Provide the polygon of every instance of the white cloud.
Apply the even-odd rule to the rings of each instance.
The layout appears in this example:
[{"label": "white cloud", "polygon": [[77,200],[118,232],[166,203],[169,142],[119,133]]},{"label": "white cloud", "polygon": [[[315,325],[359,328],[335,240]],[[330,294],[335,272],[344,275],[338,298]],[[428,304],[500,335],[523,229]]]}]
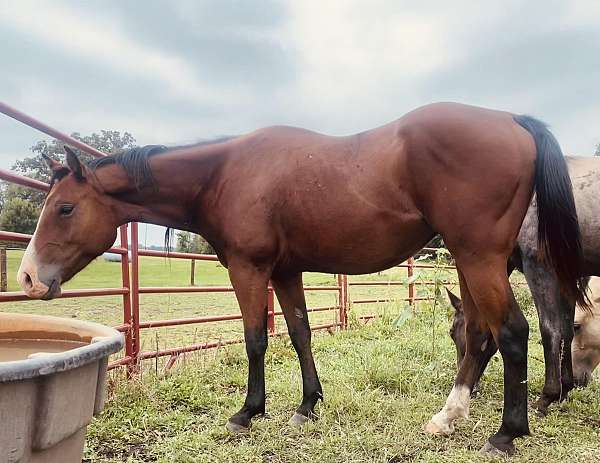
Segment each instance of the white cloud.
[{"label": "white cloud", "polygon": [[[551,123],[568,152],[589,152],[596,140],[593,108],[561,109],[570,96],[555,86],[568,74],[558,66],[554,74],[531,75],[518,82],[503,80],[502,65],[513,66],[513,75],[519,75],[517,58],[504,54],[494,82],[477,81],[478,67],[491,65],[497,51],[524,43],[536,34],[549,34],[561,28],[578,28],[599,22],[600,4],[590,0],[576,0],[566,3],[549,0],[549,15],[542,21],[533,21],[542,3],[511,0],[505,2],[437,1],[405,2],[395,1],[324,0],[288,3],[287,20],[263,26],[261,22],[242,21],[239,28],[213,21],[206,25],[211,34],[246,38],[257,46],[274,43],[284,49],[294,66],[295,77],[275,88],[265,87],[264,94],[244,86],[245,74],[226,83],[203,75],[202,64],[143,42],[130,26],[141,19],[129,14],[118,17],[85,8],[85,3],[73,3],[71,8],[59,2],[21,1],[0,9],[0,24],[55,50],[59,50],[83,65],[99,64],[108,70],[106,89],[116,88],[114,98],[102,107],[81,107],[81,89],[53,88],[41,74],[13,77],[14,86],[24,90],[10,97],[14,105],[62,130],[88,133],[105,127],[131,131],[141,143],[187,143],[211,135],[242,132],[273,123],[286,123],[337,134],[357,132],[390,121],[415,107],[439,99],[452,99],[519,112],[529,112]],[[148,94],[148,101],[165,100],[170,104],[130,106],[123,112],[118,102],[133,100],[120,86],[114,72],[144,81],[144,88],[156,88],[157,94]],[[165,26],[199,27],[206,14],[192,1],[178,2],[165,11]],[[442,79],[449,71],[455,79],[451,83]],[[193,104],[210,111],[193,113]],[[540,54],[552,54],[554,50],[540,50]],[[576,72],[568,80],[577,83]],[[227,22],[227,14],[218,17]],[[11,73],[8,65],[2,72]]]},{"label": "white cloud", "polygon": [[215,95],[212,87],[197,76],[195,69],[184,60],[177,56],[140,43],[130,36],[122,29],[117,21],[111,21],[109,17],[94,16],[83,14],[84,8],[76,11],[56,1],[50,2],[20,0],[0,9],[0,22],[37,39],[46,47],[53,46],[90,64],[99,64],[137,78],[156,82],[165,93],[172,98],[200,103],[213,103],[217,100],[222,104],[243,97],[239,95]]},{"label": "white cloud", "polygon": [[348,129],[353,125],[340,120],[339,124],[332,123],[331,119],[348,118],[351,107],[364,113],[398,111],[389,100],[390,88],[397,90],[403,86],[408,89],[413,82],[445,65],[454,55],[444,38],[444,24],[437,18],[426,17],[406,11],[399,11],[383,14],[377,4],[355,1],[322,1],[318,2],[291,2],[290,17],[284,40],[286,48],[297,53],[301,71],[293,93],[299,96],[297,102],[303,110],[316,112],[326,119],[333,129]]},{"label": "white cloud", "polygon": [[579,26],[587,26],[597,28],[598,26],[598,21],[600,17],[600,3],[596,0],[569,0],[568,2],[564,2],[564,4],[566,11],[563,17],[563,24],[569,26],[575,24]]}]

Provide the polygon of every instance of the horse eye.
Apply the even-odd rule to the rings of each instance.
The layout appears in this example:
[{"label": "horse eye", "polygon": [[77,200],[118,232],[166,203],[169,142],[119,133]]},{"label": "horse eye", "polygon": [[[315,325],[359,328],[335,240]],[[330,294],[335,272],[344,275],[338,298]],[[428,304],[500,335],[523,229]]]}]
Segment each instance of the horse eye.
[{"label": "horse eye", "polygon": [[574,333],[577,333],[581,328],[581,324],[574,324]]},{"label": "horse eye", "polygon": [[69,204],[65,204],[61,206],[59,211],[61,216],[67,216],[71,215],[74,209],[74,205]]}]

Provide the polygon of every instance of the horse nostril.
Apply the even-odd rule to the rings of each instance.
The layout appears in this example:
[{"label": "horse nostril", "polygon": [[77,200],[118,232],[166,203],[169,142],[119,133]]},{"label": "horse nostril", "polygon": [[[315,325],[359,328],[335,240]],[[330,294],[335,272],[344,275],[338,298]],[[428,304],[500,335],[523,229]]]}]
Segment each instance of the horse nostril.
[{"label": "horse nostril", "polygon": [[33,282],[30,276],[27,272],[23,272],[25,277],[24,279],[24,283],[27,289],[29,289],[33,287]]}]

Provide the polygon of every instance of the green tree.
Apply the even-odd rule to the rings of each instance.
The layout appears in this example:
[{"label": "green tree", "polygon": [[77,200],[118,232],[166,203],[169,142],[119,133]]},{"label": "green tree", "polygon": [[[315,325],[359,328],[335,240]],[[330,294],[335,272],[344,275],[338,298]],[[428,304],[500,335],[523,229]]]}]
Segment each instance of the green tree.
[{"label": "green tree", "polygon": [[[30,233],[34,229],[45,198],[44,192],[11,184],[3,183],[0,187],[0,229],[25,233]],[[18,161],[13,165],[13,170],[18,173],[47,183],[50,179],[50,172],[41,154],[43,154],[60,161],[64,161],[64,144],[58,140],[44,141],[37,142],[31,149],[34,155]],[[135,138],[128,132],[122,133],[118,131],[103,130],[83,137],[78,133],[72,133],[72,137],[106,153],[113,153],[135,146]],[[80,158],[85,162],[91,160],[92,156],[80,152]],[[24,207],[23,202],[29,203],[29,207]],[[29,224],[34,223],[33,229]],[[22,215],[17,217],[17,213]]]},{"label": "green tree", "polygon": [[596,156],[600,156],[600,142],[596,147],[594,155]]},{"label": "green tree", "polygon": [[192,233],[183,231],[178,231],[176,235],[177,237],[177,251],[187,253],[192,252]]},{"label": "green tree", "polygon": [[6,201],[1,214],[0,215],[0,229],[10,231],[22,233],[32,234],[35,229],[39,212],[38,208],[33,203],[18,197],[12,197]]},{"label": "green tree", "polygon": [[180,252],[192,253],[209,254],[214,254],[214,250],[206,240],[201,236],[190,232],[182,231],[178,231],[177,234],[177,250]]},{"label": "green tree", "polygon": [[[48,141],[44,140],[37,143],[31,148],[34,156],[19,160],[13,165],[13,170],[23,175],[39,180],[48,182],[50,178],[50,174],[42,155],[43,154],[58,160],[64,160],[64,142],[54,140]],[[85,143],[105,153],[114,153],[135,146],[135,138],[128,132],[121,133],[117,131],[102,130],[100,133],[96,133],[86,136],[82,136],[78,133],[71,134],[72,137]],[[91,155],[81,152],[79,154],[81,161],[87,162],[93,158]]]},{"label": "green tree", "polygon": [[194,252],[202,254],[215,254],[215,252],[211,245],[200,235],[194,235],[193,240],[193,246]]},{"label": "green tree", "polygon": [[4,205],[5,199],[5,193],[6,185],[4,182],[0,182],[0,213],[1,215],[2,211]]}]

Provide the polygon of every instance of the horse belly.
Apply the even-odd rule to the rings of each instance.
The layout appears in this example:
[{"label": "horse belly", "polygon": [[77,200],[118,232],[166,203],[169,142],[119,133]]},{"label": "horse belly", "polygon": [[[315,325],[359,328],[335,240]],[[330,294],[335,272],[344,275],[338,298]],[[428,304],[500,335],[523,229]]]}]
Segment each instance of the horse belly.
[{"label": "horse belly", "polygon": [[301,271],[312,271],[328,273],[362,274],[376,272],[389,268],[402,262],[422,248],[435,234],[419,214],[411,213],[388,213],[381,211],[367,214],[356,209],[353,213],[341,214],[334,214],[329,220],[305,225],[303,229],[311,231],[307,233],[291,234],[287,244],[290,254],[292,265],[299,266]]}]

